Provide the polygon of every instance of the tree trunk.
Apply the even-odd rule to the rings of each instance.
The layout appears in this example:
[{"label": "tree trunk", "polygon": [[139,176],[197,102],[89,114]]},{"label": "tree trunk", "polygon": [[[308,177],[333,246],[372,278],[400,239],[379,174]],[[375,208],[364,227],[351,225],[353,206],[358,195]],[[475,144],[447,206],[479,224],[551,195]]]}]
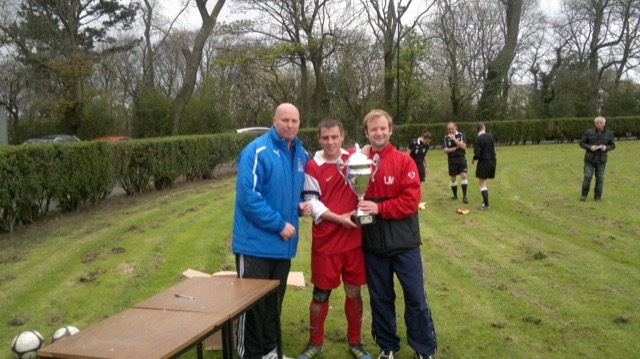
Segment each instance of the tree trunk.
[{"label": "tree trunk", "polygon": [[509,69],[514,58],[518,41],[519,28],[523,4],[523,0],[504,0],[507,6],[506,11],[507,29],[504,46],[494,59],[487,64],[487,74],[485,78],[483,92],[479,101],[477,117],[481,121],[493,120],[503,118],[506,113],[506,94],[503,93],[507,85]]},{"label": "tree trunk", "polygon": [[206,5],[207,0],[195,0],[202,19],[202,25],[196,36],[193,48],[191,52],[185,49],[186,67],[184,79],[182,86],[176,96],[174,108],[172,135],[179,135],[181,118],[195,87],[198,70],[202,57],[204,45],[214,28],[216,23],[217,18],[226,0],[218,0],[212,10],[211,14],[207,14]]},{"label": "tree trunk", "polygon": [[594,14],[595,14],[593,26],[592,36],[590,44],[590,49],[588,61],[589,77],[589,82],[590,86],[589,93],[589,101],[588,103],[590,116],[596,116],[598,113],[599,81],[598,69],[599,61],[598,56],[600,43],[600,34],[603,22],[604,6],[598,2],[595,3],[599,5],[594,6]]}]

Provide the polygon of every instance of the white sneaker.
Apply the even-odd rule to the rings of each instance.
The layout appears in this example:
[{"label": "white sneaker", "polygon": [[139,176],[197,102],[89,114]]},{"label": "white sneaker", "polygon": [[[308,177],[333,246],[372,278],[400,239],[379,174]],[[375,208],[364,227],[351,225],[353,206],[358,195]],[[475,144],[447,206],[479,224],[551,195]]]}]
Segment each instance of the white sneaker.
[{"label": "white sneaker", "polygon": [[[278,359],[277,351],[277,347],[270,352],[262,357],[262,359]],[[293,359],[288,357],[283,354],[283,359]]]}]

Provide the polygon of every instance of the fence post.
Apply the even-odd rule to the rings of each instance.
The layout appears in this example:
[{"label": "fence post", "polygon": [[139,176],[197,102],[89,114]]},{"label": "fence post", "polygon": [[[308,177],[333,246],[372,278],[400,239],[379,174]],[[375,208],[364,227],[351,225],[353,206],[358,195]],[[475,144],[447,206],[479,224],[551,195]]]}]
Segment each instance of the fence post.
[{"label": "fence post", "polygon": [[0,100],[0,145],[7,145],[9,144],[8,139],[8,130],[7,123],[6,110],[5,103],[1,98]]}]

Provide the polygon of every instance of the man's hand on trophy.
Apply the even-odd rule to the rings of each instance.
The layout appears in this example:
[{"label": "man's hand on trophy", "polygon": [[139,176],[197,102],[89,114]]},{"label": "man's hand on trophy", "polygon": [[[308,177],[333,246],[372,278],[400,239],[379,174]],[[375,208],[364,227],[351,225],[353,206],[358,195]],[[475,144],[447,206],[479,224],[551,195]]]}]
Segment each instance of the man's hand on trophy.
[{"label": "man's hand on trophy", "polygon": [[348,213],[343,214],[339,216],[340,218],[339,223],[344,226],[348,228],[358,228],[358,225],[352,220],[355,215],[356,211],[355,210]]},{"label": "man's hand on trophy", "polygon": [[365,200],[363,200],[359,202],[358,207],[359,210],[366,214],[377,214],[379,213],[378,208],[378,204],[374,202]]}]

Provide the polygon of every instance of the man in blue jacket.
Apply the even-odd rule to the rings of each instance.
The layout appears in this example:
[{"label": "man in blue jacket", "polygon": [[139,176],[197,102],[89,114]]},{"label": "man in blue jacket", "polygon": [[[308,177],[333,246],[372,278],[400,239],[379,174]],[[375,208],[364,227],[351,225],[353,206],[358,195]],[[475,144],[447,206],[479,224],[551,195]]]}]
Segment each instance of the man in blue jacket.
[{"label": "man in blue jacket", "polygon": [[[301,195],[305,177],[305,166],[308,159],[307,153],[297,136],[300,126],[300,117],[298,109],[293,104],[283,103],[276,108],[272,126],[269,132],[257,138],[245,147],[239,156],[233,231],[232,250],[236,257],[236,267],[239,278],[275,279],[280,280],[279,293],[279,302],[281,306],[291,265],[291,259],[296,255],[298,240],[299,215],[311,215],[310,205],[304,203]],[[275,317],[276,300],[271,298],[257,305],[240,317],[238,331],[238,354],[241,359],[271,359],[277,357],[277,343],[275,321],[280,319]]]}]

